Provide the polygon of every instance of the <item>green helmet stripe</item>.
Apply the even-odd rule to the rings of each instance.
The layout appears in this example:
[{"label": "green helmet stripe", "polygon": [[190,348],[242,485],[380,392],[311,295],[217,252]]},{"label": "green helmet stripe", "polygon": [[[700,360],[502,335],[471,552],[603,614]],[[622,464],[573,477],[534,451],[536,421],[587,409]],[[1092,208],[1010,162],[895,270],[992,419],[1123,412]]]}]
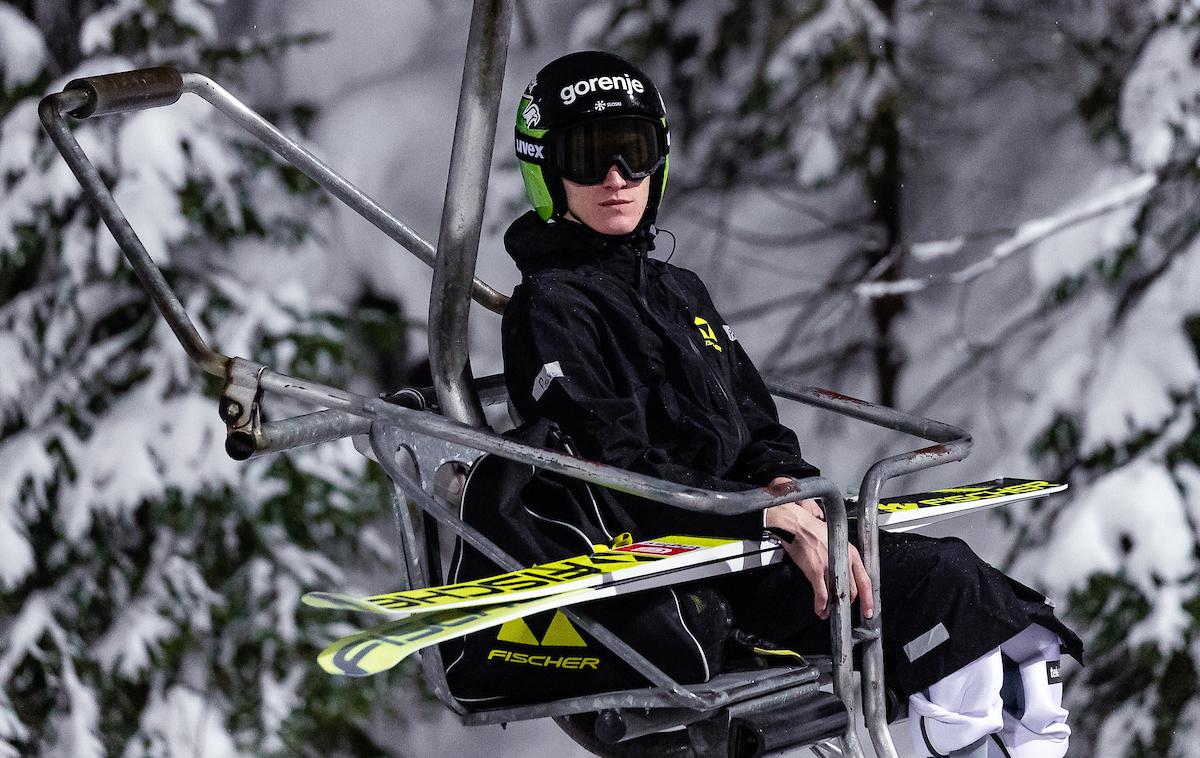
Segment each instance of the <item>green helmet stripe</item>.
[{"label": "green helmet stripe", "polygon": [[527,197],[539,216],[544,220],[550,219],[553,214],[553,200],[547,187],[541,167],[535,164],[524,161],[519,161],[520,168],[524,182]]},{"label": "green helmet stripe", "polygon": [[661,170],[661,180],[659,188],[658,199],[659,203],[665,194],[665,188],[667,183],[667,179],[669,171],[670,159],[668,155]]}]

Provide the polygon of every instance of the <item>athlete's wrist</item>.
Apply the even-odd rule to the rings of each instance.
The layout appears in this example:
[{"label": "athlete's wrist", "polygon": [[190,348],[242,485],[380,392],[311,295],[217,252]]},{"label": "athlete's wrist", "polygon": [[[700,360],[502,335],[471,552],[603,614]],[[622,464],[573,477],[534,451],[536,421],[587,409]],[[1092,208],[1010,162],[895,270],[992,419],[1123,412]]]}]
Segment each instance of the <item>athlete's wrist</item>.
[{"label": "athlete's wrist", "polygon": [[825,532],[825,524],[819,516],[815,515],[799,503],[792,502],[770,507],[764,510],[764,529],[768,531],[775,530],[780,530],[792,535],[816,536]]}]

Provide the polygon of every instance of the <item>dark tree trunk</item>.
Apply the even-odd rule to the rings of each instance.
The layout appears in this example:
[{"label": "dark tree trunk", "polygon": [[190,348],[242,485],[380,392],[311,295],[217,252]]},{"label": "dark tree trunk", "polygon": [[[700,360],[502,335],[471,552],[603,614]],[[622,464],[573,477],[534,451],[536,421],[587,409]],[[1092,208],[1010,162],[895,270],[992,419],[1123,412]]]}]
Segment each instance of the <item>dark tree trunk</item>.
[{"label": "dark tree trunk", "polygon": [[14,5],[42,30],[54,65],[61,74],[72,68],[83,59],[80,33],[82,21],[104,4],[102,0],[72,0],[66,3],[55,0],[15,0]]},{"label": "dark tree trunk", "polygon": [[[874,224],[882,233],[879,243],[866,251],[868,269],[872,269],[900,249],[903,234],[901,193],[903,185],[902,140],[899,124],[898,101],[889,96],[878,108],[868,134],[864,181],[872,206],[871,213]],[[879,401],[891,407],[896,404],[898,381],[904,362],[904,356],[893,338],[893,328],[896,321],[906,309],[904,296],[875,297],[871,302],[871,316],[876,332],[875,346],[872,351]],[[879,275],[879,281],[895,281],[902,275],[903,258],[897,256]],[[876,0],[875,4],[895,27],[897,23],[894,0]],[[885,65],[895,70],[899,66],[893,40],[885,51]]]}]

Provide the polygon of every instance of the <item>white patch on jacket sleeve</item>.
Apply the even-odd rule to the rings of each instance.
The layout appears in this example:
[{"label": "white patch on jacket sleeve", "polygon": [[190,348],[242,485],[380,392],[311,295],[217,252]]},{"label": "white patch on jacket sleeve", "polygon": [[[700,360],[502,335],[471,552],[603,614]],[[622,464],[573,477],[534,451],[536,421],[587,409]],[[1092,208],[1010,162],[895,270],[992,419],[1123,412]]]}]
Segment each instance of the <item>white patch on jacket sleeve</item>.
[{"label": "white patch on jacket sleeve", "polygon": [[544,365],[535,379],[531,390],[533,399],[537,402],[549,387],[552,380],[556,377],[565,377],[559,362],[555,361]]},{"label": "white patch on jacket sleeve", "polygon": [[731,326],[727,324],[723,324],[722,326],[730,341],[731,342],[737,341],[737,338]]}]

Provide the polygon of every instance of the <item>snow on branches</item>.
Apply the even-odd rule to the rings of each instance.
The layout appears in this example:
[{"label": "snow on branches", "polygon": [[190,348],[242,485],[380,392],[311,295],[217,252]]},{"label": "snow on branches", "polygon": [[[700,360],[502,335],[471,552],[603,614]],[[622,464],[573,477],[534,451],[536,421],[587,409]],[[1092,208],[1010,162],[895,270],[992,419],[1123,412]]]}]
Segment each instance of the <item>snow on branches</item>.
[{"label": "snow on branches", "polygon": [[[0,443],[0,685],[0,755],[238,755],[288,752],[290,739],[335,746],[343,739],[362,739],[354,719],[370,692],[336,687],[311,663],[325,624],[296,615],[300,592],[343,579],[336,559],[381,542],[367,523],[378,512],[380,488],[366,479],[364,462],[347,443],[239,465],[225,455],[215,389],[197,372],[142,290],[37,121],[37,101],[74,78],[166,62],[194,70],[218,35],[211,3],[122,0],[66,10],[82,39],[78,60],[50,53],[47,32],[12,6],[0,2]],[[316,244],[308,224],[323,211],[311,190],[199,98],[185,96],[174,106],[72,123],[73,132],[200,330],[225,351],[332,382],[346,381],[341,306],[304,289],[288,260]],[[270,279],[251,279],[243,262],[271,255]]]}]

